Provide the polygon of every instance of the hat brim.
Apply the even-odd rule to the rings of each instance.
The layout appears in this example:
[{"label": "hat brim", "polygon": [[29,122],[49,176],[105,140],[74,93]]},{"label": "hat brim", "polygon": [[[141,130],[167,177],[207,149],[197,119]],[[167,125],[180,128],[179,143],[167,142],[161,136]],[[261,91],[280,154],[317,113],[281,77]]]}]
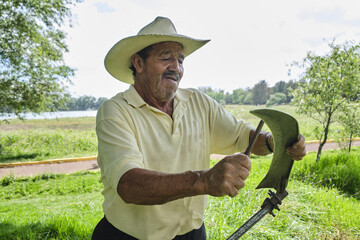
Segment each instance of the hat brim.
[{"label": "hat brim", "polygon": [[104,61],[106,70],[115,78],[121,81],[126,83],[133,84],[134,82],[132,72],[129,68],[131,65],[131,56],[136,53],[148,46],[157,43],[170,41],[179,43],[183,45],[184,55],[187,56],[189,55],[210,41],[211,40],[200,40],[177,34],[175,35],[139,35],[126,38],[121,40],[114,45],[107,54]]}]

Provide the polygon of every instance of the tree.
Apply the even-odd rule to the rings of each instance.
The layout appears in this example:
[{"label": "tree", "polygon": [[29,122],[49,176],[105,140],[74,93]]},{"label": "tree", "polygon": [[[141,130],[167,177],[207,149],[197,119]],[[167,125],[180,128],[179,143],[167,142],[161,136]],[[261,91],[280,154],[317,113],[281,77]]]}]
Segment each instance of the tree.
[{"label": "tree", "polygon": [[96,101],[94,105],[94,109],[98,109],[104,101],[105,101],[109,98],[103,97],[99,97]]},{"label": "tree", "polygon": [[260,105],[265,104],[268,98],[268,85],[266,81],[264,80],[262,80],[258,82],[260,83],[255,84],[255,85],[252,90],[253,99],[253,103],[256,105]]},{"label": "tree", "polygon": [[[274,87],[271,88],[270,91],[271,94],[281,93],[285,94],[286,98],[285,102],[283,103],[290,103],[292,98],[292,96],[290,92],[291,89],[295,89],[296,87],[296,81],[290,80],[289,82],[281,81],[275,83]],[[270,97],[271,99],[271,96]]]},{"label": "tree", "polygon": [[270,95],[270,99],[266,102],[266,107],[269,107],[270,106],[282,104],[286,102],[286,96],[285,94],[280,92],[276,92],[275,94]]},{"label": "tree", "polygon": [[85,95],[80,97],[76,100],[77,110],[86,110],[93,109],[95,106],[96,98],[92,96],[89,96]]},{"label": "tree", "polygon": [[286,103],[290,103],[293,97],[293,94],[292,96],[291,91],[295,90],[297,87],[297,82],[293,80],[289,80],[286,84],[285,91],[286,99]]},{"label": "tree", "polygon": [[65,20],[71,17],[70,6],[82,0],[0,0],[0,108],[0,112],[13,112],[19,116],[20,113],[29,111],[37,113],[44,111],[51,111],[55,110],[64,104],[65,86],[64,82],[70,81],[70,77],[74,75],[74,69],[64,65],[63,54],[69,50],[65,43],[66,33],[61,29]]},{"label": "tree", "polygon": [[254,99],[253,94],[254,93],[250,92],[245,96],[244,100],[244,104],[249,105],[255,104],[254,103]]},{"label": "tree", "polygon": [[353,103],[346,106],[345,107],[339,119],[340,123],[342,124],[344,128],[341,132],[342,137],[342,141],[343,143],[347,143],[347,147],[349,152],[351,151],[352,144],[354,139],[356,136],[360,136],[360,101],[357,101]]},{"label": "tree", "polygon": [[233,90],[232,97],[233,104],[243,104],[244,102],[244,100],[247,94],[247,91],[243,89],[239,89],[241,88]]},{"label": "tree", "polygon": [[201,91],[205,93],[215,100],[216,100],[219,104],[221,100],[224,100],[225,103],[225,97],[224,90],[215,89],[214,91],[211,87],[199,87],[198,90]]},{"label": "tree", "polygon": [[271,94],[279,93],[283,93],[286,94],[286,85],[287,85],[285,81],[278,81],[280,82],[276,82],[274,86],[274,88],[273,86],[270,90]]},{"label": "tree", "polygon": [[351,102],[359,91],[360,85],[360,64],[359,45],[353,45],[347,42],[342,45],[329,44],[330,52],[321,57],[309,52],[302,62],[293,64],[306,70],[300,77],[297,88],[293,93],[294,98],[292,102],[297,106],[297,112],[306,114],[319,122],[321,126],[317,128],[320,143],[317,154],[316,161],[319,161],[322,149],[327,140],[331,123],[339,119],[339,112]]}]

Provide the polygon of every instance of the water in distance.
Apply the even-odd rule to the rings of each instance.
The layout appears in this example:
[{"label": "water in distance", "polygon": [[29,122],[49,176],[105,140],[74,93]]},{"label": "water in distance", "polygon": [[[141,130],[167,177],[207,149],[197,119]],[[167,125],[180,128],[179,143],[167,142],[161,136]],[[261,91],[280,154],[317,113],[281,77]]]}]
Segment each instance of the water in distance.
[{"label": "water in distance", "polygon": [[[66,118],[87,117],[95,117],[97,112],[97,110],[92,110],[90,111],[68,111],[48,112],[44,112],[39,114],[31,113],[26,113],[20,115],[26,119],[47,119]],[[18,117],[14,114],[0,113],[0,120],[17,118]]]}]

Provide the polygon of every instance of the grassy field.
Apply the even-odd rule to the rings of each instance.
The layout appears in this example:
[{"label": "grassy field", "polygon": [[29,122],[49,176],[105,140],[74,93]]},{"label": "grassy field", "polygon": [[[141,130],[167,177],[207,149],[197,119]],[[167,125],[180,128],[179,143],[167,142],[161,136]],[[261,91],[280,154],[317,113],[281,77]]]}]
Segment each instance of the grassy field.
[{"label": "grassy field", "polygon": [[23,161],[37,161],[47,159],[91,156],[97,155],[97,140],[95,130],[95,117],[87,117],[85,118],[66,118],[54,119],[32,120],[23,121],[17,120],[13,120],[8,124],[0,124],[0,163],[16,162]]},{"label": "grassy field", "polygon": [[[48,159],[93,156],[97,154],[97,141],[95,131],[95,117],[85,117],[83,118],[68,118],[20,121],[21,120],[11,120],[10,124],[0,123],[0,163],[4,163],[24,161],[36,161]],[[314,140],[316,137],[313,130],[316,125],[315,121],[303,115],[299,115],[295,113],[295,108],[288,105],[274,106],[274,108],[288,113],[295,117],[299,123],[301,133],[305,136],[307,140]],[[263,106],[247,106],[229,105],[225,108],[236,116],[250,122],[256,127],[260,119],[249,113],[250,110],[265,107]],[[329,138],[335,138],[330,132]],[[266,124],[263,130],[268,130]]]},{"label": "grassy field", "polygon": [[[62,175],[46,174],[35,177],[21,178],[7,177],[0,180],[0,239],[89,239],[96,224],[103,215],[101,206],[103,198],[101,194],[102,186],[99,180],[100,176],[99,172],[85,172],[68,175]],[[267,215],[244,235],[243,239],[360,239],[360,202],[355,198],[343,193],[341,189],[325,187],[318,183],[311,183],[300,181],[298,176],[294,175],[289,182],[288,188],[289,196],[283,200],[280,212],[275,211],[276,217]],[[225,197],[219,198],[210,197],[205,219],[208,239],[226,239],[258,210],[267,196],[266,190],[254,190],[267,171],[270,161],[270,156],[253,159],[252,171],[244,189],[234,198]],[[303,162],[297,162],[294,166],[294,172],[304,172],[305,166],[314,162],[314,155],[310,153]]]},{"label": "grassy field", "polygon": [[[319,164],[314,163],[315,153],[310,153],[303,161],[295,163],[288,188],[289,196],[284,199],[280,212],[276,212],[276,218],[268,215],[252,228],[242,239],[360,239],[360,205],[359,200],[360,158],[360,149],[355,147],[351,154],[338,151],[328,151],[323,154]],[[96,224],[102,216],[102,186],[99,172],[83,172],[69,175],[59,174],[44,174],[36,177],[18,178],[11,176],[0,179],[0,239],[89,239]],[[95,130],[95,118],[68,119],[13,121],[9,124],[0,124],[0,162],[30,161],[66,157],[96,155],[97,148]],[[265,174],[270,164],[271,156],[267,157],[254,157],[252,170],[245,187],[236,198],[209,198],[209,204],[206,211],[205,222],[207,229],[208,239],[225,239],[229,236],[258,210],[267,196],[267,190],[254,190]],[[312,129],[315,125],[314,121],[304,116],[297,115],[294,108],[289,106],[279,106],[275,108],[290,113],[299,121],[301,131],[308,140],[315,139]],[[257,106],[227,106],[226,108],[236,116],[244,119],[257,126],[259,119],[248,113]]]}]

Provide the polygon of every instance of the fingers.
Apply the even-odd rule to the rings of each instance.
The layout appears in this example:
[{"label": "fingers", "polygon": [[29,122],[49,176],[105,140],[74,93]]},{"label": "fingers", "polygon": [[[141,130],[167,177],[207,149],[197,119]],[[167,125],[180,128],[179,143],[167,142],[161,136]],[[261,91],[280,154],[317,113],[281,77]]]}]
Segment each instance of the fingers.
[{"label": "fingers", "polygon": [[249,171],[251,170],[251,164],[250,157],[241,153],[237,153],[239,154],[234,154],[227,157],[233,159],[234,163],[234,164],[238,164],[242,167],[243,167]]},{"label": "fingers", "polygon": [[248,156],[241,154],[234,154],[226,157],[219,162],[211,169],[206,173],[206,181],[207,185],[206,188],[209,195],[216,196],[220,196],[229,195],[231,198],[237,195],[239,190],[245,186],[245,181],[249,175],[249,172],[251,168],[251,164]]},{"label": "fingers", "polygon": [[305,138],[304,136],[300,134],[300,136],[299,141],[298,141],[291,146],[286,148],[286,150],[290,157],[294,160],[302,160],[303,158],[306,154],[306,149]]},{"label": "fingers", "polygon": [[243,188],[245,185],[245,179],[240,178],[238,181],[239,182],[234,183],[234,185],[232,189],[230,189],[230,193],[228,194],[230,197],[234,197],[238,195],[239,190]]}]

